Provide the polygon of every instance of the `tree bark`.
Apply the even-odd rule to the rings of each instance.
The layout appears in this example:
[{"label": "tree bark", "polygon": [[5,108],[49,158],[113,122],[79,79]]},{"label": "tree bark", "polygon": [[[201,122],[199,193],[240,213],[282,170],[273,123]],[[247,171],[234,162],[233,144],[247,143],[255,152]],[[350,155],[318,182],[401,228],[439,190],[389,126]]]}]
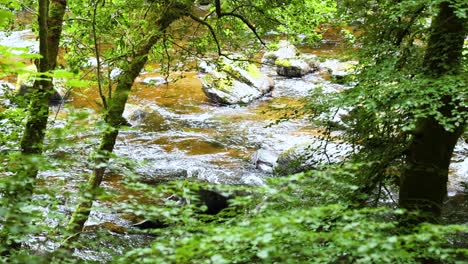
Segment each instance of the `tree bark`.
[{"label": "tree bark", "polygon": [[56,68],[58,56],[59,46],[62,30],[63,20],[65,13],[67,4],[67,0],[50,0],[49,7],[49,14],[47,20],[48,29],[49,33],[47,36],[48,50],[48,69],[52,70]]},{"label": "tree bark", "polygon": [[[20,166],[11,180],[14,187],[3,198],[8,200],[9,208],[15,212],[21,214],[20,208],[23,203],[29,203],[33,194],[35,182],[39,168],[29,159],[41,155],[43,150],[43,142],[45,135],[49,113],[49,95],[54,92],[52,82],[52,78],[46,74],[55,68],[56,64],[63,19],[66,7],[66,0],[39,0],[38,4],[39,46],[39,51],[41,58],[36,62],[38,70],[37,74],[38,78],[34,81],[30,103],[28,111],[29,114],[20,143],[22,157]],[[22,221],[24,217],[19,217],[14,213],[2,221],[5,230],[10,226],[25,226],[29,224]],[[0,239],[2,243],[10,244],[9,249],[20,247],[19,242],[11,242],[8,237],[8,233],[2,232]],[[7,256],[10,252],[1,252]]]},{"label": "tree bark", "polygon": [[[401,178],[399,198],[400,207],[421,212],[421,217],[410,219],[408,221],[415,224],[425,221],[436,222],[441,213],[442,205],[447,193],[448,169],[455,144],[465,129],[466,124],[461,124],[453,131],[448,131],[433,117],[427,117],[418,121],[417,127],[414,132],[412,141],[408,149],[406,160],[406,168]],[[461,60],[464,41],[466,34],[466,19],[457,17],[454,9],[449,2],[442,2],[437,16],[432,23],[430,36],[424,59],[424,73],[427,78],[437,78],[447,75],[454,75],[459,74],[461,66]],[[453,104],[460,104],[452,99],[448,94],[444,99],[445,106],[438,110],[446,117],[450,117],[453,109]]]},{"label": "tree bark", "polygon": [[[54,93],[52,79],[45,74],[55,68],[56,64],[62,27],[63,18],[66,8],[66,0],[53,0],[50,2],[47,0],[39,0],[39,14],[38,18],[39,28],[39,50],[41,57],[38,61],[38,74],[39,78],[35,80],[33,87],[33,94],[29,108],[29,114],[22,138],[20,144],[22,154],[27,156],[42,155],[43,145],[49,112],[49,96]],[[30,196],[33,190],[34,180],[37,176],[38,168],[29,166],[25,165],[18,173],[23,175],[29,181],[26,192],[26,196]]]},{"label": "tree bark", "polygon": [[130,92],[135,79],[138,76],[148,59],[148,55],[154,45],[160,40],[163,31],[171,25],[171,23],[188,14],[190,10],[190,5],[172,4],[160,19],[156,21],[156,30],[132,56],[133,58],[126,69],[119,75],[117,82],[117,86],[113,97],[108,102],[108,111],[105,116],[105,120],[109,127],[102,136],[101,143],[97,151],[97,157],[94,161],[95,167],[91,176],[88,181],[87,187],[67,226],[67,230],[75,234],[81,232],[86,221],[91,211],[92,204],[96,197],[98,189],[102,181],[110,156],[114,148],[119,129],[122,124],[123,119],[122,115]]}]

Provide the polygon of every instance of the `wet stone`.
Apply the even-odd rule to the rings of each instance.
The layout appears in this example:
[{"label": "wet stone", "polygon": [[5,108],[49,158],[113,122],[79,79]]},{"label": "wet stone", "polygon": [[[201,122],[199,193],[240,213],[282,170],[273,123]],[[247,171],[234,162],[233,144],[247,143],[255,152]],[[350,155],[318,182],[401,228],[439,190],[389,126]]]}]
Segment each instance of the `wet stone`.
[{"label": "wet stone", "polygon": [[251,159],[253,163],[256,167],[258,169],[265,172],[271,173],[273,172],[273,168],[277,165],[278,156],[279,155],[274,152],[270,150],[266,149],[259,149],[259,150],[255,152]]},{"label": "wet stone", "polygon": [[223,66],[206,74],[201,76],[202,89],[206,96],[214,103],[224,105],[247,104],[268,94],[274,88],[274,81],[269,77],[265,75],[253,64],[239,66],[233,61],[225,59],[223,62]]},{"label": "wet stone", "polygon": [[297,48],[287,40],[280,40],[278,44],[277,50],[273,51],[266,52],[263,57],[262,59],[262,63],[270,64],[274,64],[276,60],[282,60],[295,57],[298,53]]},{"label": "wet stone", "polygon": [[144,79],[143,79],[142,83],[149,85],[153,85],[155,86],[167,83],[167,80],[165,78],[161,77],[148,77]]}]

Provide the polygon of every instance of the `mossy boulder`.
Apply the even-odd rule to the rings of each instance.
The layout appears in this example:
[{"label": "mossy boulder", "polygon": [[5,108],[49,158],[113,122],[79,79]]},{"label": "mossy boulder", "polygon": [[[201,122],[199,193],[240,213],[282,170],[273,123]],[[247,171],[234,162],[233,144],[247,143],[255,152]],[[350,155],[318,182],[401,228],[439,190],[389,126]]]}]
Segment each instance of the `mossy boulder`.
[{"label": "mossy boulder", "polygon": [[346,83],[349,78],[349,76],[352,72],[358,63],[357,61],[342,61],[335,59],[328,59],[318,64],[319,71],[323,76],[332,80],[337,83]]},{"label": "mossy boulder", "polygon": [[284,59],[296,57],[297,54],[298,56],[298,51],[296,47],[288,41],[286,40],[282,40],[274,47],[277,48],[273,51],[269,51],[265,53],[262,59],[262,63],[270,64],[274,64],[277,60],[284,60]]},{"label": "mossy boulder", "polygon": [[270,92],[274,88],[274,83],[272,79],[261,73],[259,69],[254,64],[238,65],[236,62],[225,59],[215,69],[205,75],[201,76],[202,89],[206,96],[214,103],[223,105],[242,104],[247,104],[254,100],[259,98]]},{"label": "mossy boulder", "polygon": [[275,61],[276,70],[277,74],[283,76],[291,78],[296,77],[301,77],[316,70],[317,68],[317,61],[315,56],[301,55],[303,56],[298,57],[279,59]]},{"label": "mossy boulder", "polygon": [[137,105],[127,103],[124,110],[122,116],[124,119],[124,125],[131,126],[141,126],[150,127],[156,130],[162,129],[164,127],[165,123],[164,117],[157,111],[148,107]]},{"label": "mossy boulder", "polygon": [[266,52],[262,59],[262,63],[271,64],[275,64],[277,74],[283,76],[291,78],[296,77],[301,77],[307,74],[316,70],[318,62],[316,56],[312,55],[301,54],[294,45],[289,42],[285,40],[281,40],[276,46],[277,50]]},{"label": "mossy boulder", "polygon": [[352,149],[348,144],[322,141],[314,141],[296,145],[280,154],[277,160],[277,164],[274,169],[275,174],[280,175],[288,175],[292,174],[317,168],[320,164],[335,163],[339,162],[350,153]]}]

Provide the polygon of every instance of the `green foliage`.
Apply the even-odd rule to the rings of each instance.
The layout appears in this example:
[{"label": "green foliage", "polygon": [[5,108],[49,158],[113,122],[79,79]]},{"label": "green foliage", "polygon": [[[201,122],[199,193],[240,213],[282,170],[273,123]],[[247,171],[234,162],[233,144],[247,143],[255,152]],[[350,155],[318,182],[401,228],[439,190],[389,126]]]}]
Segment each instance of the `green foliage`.
[{"label": "green foliage", "polygon": [[316,41],[321,39],[321,35],[317,31],[317,27],[323,23],[330,23],[336,10],[336,1],[319,1],[309,0],[307,1],[288,1],[284,9],[275,10],[275,15],[281,23],[277,29],[280,33],[284,33],[290,35],[292,39],[297,41],[302,38],[309,44],[314,44]]},{"label": "green foliage", "polygon": [[[401,172],[408,145],[414,137],[419,121],[425,118],[434,118],[448,131],[463,129],[468,119],[467,102],[468,93],[467,89],[466,58],[462,59],[462,68],[457,72],[436,77],[427,73],[428,69],[425,61],[427,40],[430,34],[430,20],[437,14],[439,1],[407,1],[392,1],[344,1],[340,9],[343,18],[349,23],[358,27],[356,43],[360,48],[356,54],[360,62],[353,75],[355,86],[343,92],[323,95],[320,90],[310,95],[306,110],[310,115],[312,121],[319,125],[325,125],[329,131],[343,131],[339,134],[329,133],[337,140],[343,140],[352,144],[358,152],[350,158],[355,161],[372,165],[358,175],[367,181],[362,190],[371,195],[382,184],[397,183]],[[458,13],[464,13],[466,5],[462,5],[459,1],[454,1]],[[342,122],[336,123],[332,122],[339,110],[348,112],[341,115]],[[467,46],[463,47],[465,54]]]},{"label": "green foliage", "polygon": [[[130,251],[123,247],[118,248],[126,254],[114,260],[118,263],[416,263],[431,261],[455,263],[467,257],[466,247],[456,245],[453,241],[462,241],[468,230],[466,226],[422,224],[411,230],[398,225],[402,210],[362,207],[373,198],[376,205],[392,196],[383,197],[381,185],[392,185],[397,179],[405,148],[418,119],[433,116],[448,130],[454,130],[468,120],[467,107],[466,47],[462,74],[433,79],[422,74],[424,46],[428,33],[427,19],[435,14],[437,1],[358,1],[340,1],[347,10],[341,14],[364,31],[363,38],[354,39],[350,31],[343,32],[363,48],[356,74],[357,86],[340,94],[325,94],[317,88],[304,109],[318,125],[327,127],[325,135],[330,138],[334,130],[345,131],[333,138],[351,143],[358,154],[351,157],[353,162],[282,178],[273,178],[263,187],[224,186],[188,181],[171,182],[153,186],[142,184],[129,169],[126,188],[132,191],[118,207],[118,211],[135,218],[161,221],[169,227],[153,232],[157,235],[151,245]],[[198,1],[97,1],[70,1],[64,46],[68,65],[74,72],[86,71],[94,66],[86,65],[88,58],[100,52],[102,80],[91,74],[88,78],[108,87],[109,95],[116,80],[110,78],[111,69],[127,69],[128,62],[150,35],[162,36],[150,55],[151,60],[157,64],[146,68],[168,76],[169,72],[184,69],[179,63],[201,56],[240,51],[246,53],[248,58],[258,53],[259,45],[255,35],[263,36],[273,30],[297,40],[303,36],[309,44],[321,39],[315,27],[331,20],[337,1],[222,1],[221,9],[226,15],[219,17],[213,3],[208,13],[193,15],[207,24],[192,21],[188,16],[176,22],[164,32],[155,32],[153,24],[167,12],[182,12],[171,8],[177,4],[191,5]],[[39,183],[24,179],[24,175],[15,174],[19,167],[30,167],[45,172],[56,171],[66,174],[77,168],[83,169],[90,166],[86,157],[100,157],[89,151],[98,144],[96,136],[111,128],[102,121],[96,121],[86,112],[70,112],[66,120],[52,120],[60,124],[48,130],[45,157],[25,157],[18,155],[18,144],[26,114],[20,109],[12,108],[0,111],[0,218],[2,222],[0,251],[12,254],[1,258],[2,262],[25,263],[75,262],[72,256],[56,251],[45,257],[39,255],[48,250],[40,245],[62,241],[67,216],[61,209],[70,194],[68,189],[75,180],[40,179]],[[214,216],[204,214],[206,209],[197,194],[204,189],[214,189],[234,198],[230,200],[231,207]],[[107,231],[95,236],[85,236],[71,245],[79,249],[111,247],[123,241]],[[20,73],[24,65],[9,59],[17,50],[0,47],[0,77],[13,73]],[[57,70],[52,76],[68,79],[68,86],[88,87],[90,82],[74,79],[71,73]],[[26,196],[11,204],[10,195],[29,188],[36,183],[32,204]],[[12,16],[0,0],[0,27],[5,26]],[[118,156],[112,156],[113,160],[100,163],[94,166],[121,169]],[[117,199],[112,193],[100,191],[100,201],[116,204]],[[452,98],[453,110],[450,115],[443,115],[444,100],[448,95]],[[459,17],[466,17],[466,6],[460,1],[453,1]],[[342,123],[331,122],[339,109],[349,110]],[[32,249],[15,250],[15,245],[22,242]],[[22,50],[21,58],[38,58]],[[239,16],[255,26],[255,32]],[[249,72],[257,74],[257,69],[250,67]],[[173,194],[176,199],[166,199]]]},{"label": "green foliage", "polygon": [[[217,217],[217,221],[209,222],[195,215],[195,210],[191,205],[182,207],[167,203],[158,210],[147,211],[142,205],[135,211],[148,217],[169,217],[169,220],[180,219],[167,228],[156,231],[157,236],[150,247],[138,249],[128,252],[115,263],[130,263],[134,262],[151,263],[419,263],[425,260],[437,260],[447,263],[456,263],[468,254],[464,249],[450,247],[447,243],[448,235],[463,236],[468,230],[465,226],[456,225],[446,226],[424,224],[409,232],[398,225],[398,218],[404,211],[381,208],[355,209],[348,198],[357,188],[349,183],[354,176],[353,168],[343,169],[334,168],[326,171],[300,174],[285,178],[276,179],[265,187],[248,189],[250,195],[245,195],[230,203],[238,214]],[[199,188],[194,183],[176,182],[162,187],[166,191],[175,192],[186,197],[195,188]],[[160,185],[158,193],[162,190]]]}]

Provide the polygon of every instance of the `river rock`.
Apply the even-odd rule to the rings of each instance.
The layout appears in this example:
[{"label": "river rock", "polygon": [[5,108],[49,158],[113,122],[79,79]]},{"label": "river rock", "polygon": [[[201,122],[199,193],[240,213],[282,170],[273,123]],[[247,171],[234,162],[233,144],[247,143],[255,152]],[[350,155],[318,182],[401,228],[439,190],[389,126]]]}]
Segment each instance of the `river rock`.
[{"label": "river rock", "polygon": [[318,64],[318,68],[320,73],[328,77],[328,76],[332,79],[339,83],[340,83],[344,82],[345,78],[349,75],[358,63],[357,61],[340,61],[336,59],[328,59],[330,60],[325,60],[325,61]]},{"label": "river rock", "polygon": [[256,168],[260,170],[268,173],[272,173],[275,166],[276,167],[277,165],[278,155],[274,152],[270,150],[266,149],[258,149],[260,150],[256,151],[252,157],[251,161],[255,164]]},{"label": "river rock", "polygon": [[130,124],[139,123],[148,115],[149,111],[150,110],[146,109],[142,106],[141,106],[128,103],[125,106],[124,113],[123,111],[122,117],[126,119]]},{"label": "river rock", "polygon": [[297,48],[287,40],[280,40],[278,44],[278,49],[274,51],[270,51],[265,53],[262,59],[262,63],[270,64],[274,64],[276,60],[283,60],[289,58],[293,58],[297,56],[298,54]]},{"label": "river rock", "polygon": [[109,78],[114,81],[117,80],[118,76],[122,73],[122,70],[119,68],[113,68],[109,74]]},{"label": "river rock", "polygon": [[317,142],[303,143],[295,146],[280,154],[277,161],[277,165],[274,169],[275,174],[282,175],[288,175],[317,168],[318,165],[326,163],[335,163],[341,161],[351,151],[351,147],[347,144],[339,144],[331,142],[326,143],[325,141],[315,141]]},{"label": "river rock", "polygon": [[161,77],[157,76],[159,77],[148,77],[144,79],[143,79],[142,83],[149,85],[153,85],[156,86],[167,83],[167,80],[165,78]]},{"label": "river rock", "polygon": [[131,104],[127,103],[123,112],[122,117],[126,120],[127,124],[126,125],[134,126],[138,126],[142,125],[149,126],[153,128],[161,128],[165,122],[164,118],[160,113],[149,107],[138,105]]},{"label": "river rock", "polygon": [[317,69],[317,61],[316,56],[312,55],[301,54],[294,45],[289,42],[285,40],[281,40],[278,45],[280,47],[275,51],[265,53],[262,59],[262,63],[273,64],[276,66],[276,70],[277,74],[283,76],[291,78],[296,77],[301,77]]},{"label": "river rock", "polygon": [[204,74],[212,72],[216,70],[216,69],[215,65],[212,64],[207,62],[206,60],[203,60],[198,63],[198,68],[200,72]]},{"label": "river rock", "polygon": [[296,77],[301,77],[316,70],[317,69],[315,57],[301,56],[303,57],[298,57],[282,59],[278,59],[275,61],[276,69],[277,74],[283,76],[291,78]]},{"label": "river rock", "polygon": [[270,78],[261,73],[259,69],[253,64],[249,64],[243,68],[238,66],[233,62],[225,59],[222,66],[215,70],[208,73],[201,78],[202,86],[203,91],[208,98],[215,103],[223,105],[242,104],[246,104],[265,95],[273,89],[274,85],[274,81]]},{"label": "river rock", "polygon": [[148,173],[144,174],[145,173],[137,171],[138,174],[139,172],[139,180],[137,181],[151,185],[157,185],[168,182],[169,181],[187,179],[188,175],[187,169],[181,168],[173,169],[175,168],[169,168],[165,169],[156,169],[149,174]]}]

